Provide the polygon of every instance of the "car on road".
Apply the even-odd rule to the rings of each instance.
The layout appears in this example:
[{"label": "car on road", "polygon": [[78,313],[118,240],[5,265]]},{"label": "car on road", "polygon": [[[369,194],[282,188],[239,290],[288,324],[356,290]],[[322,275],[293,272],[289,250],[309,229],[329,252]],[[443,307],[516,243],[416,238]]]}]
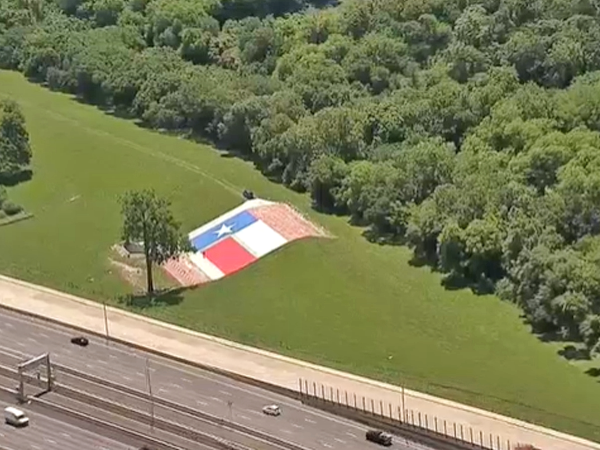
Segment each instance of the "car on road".
[{"label": "car on road", "polygon": [[264,407],[263,406],[262,412],[267,415],[273,416],[277,416],[281,415],[281,410],[279,406],[275,405],[268,405]]},{"label": "car on road", "polygon": [[89,344],[89,340],[86,338],[82,336],[79,336],[71,338],[70,342],[76,345],[78,345],[84,347],[88,345]]},{"label": "car on road", "polygon": [[29,425],[29,419],[25,413],[19,409],[15,407],[9,406],[4,409],[5,422],[10,425],[18,427],[23,427]]},{"label": "car on road", "polygon": [[374,430],[370,430],[366,432],[366,440],[372,442],[385,446],[392,446],[392,436],[389,434],[382,431]]}]

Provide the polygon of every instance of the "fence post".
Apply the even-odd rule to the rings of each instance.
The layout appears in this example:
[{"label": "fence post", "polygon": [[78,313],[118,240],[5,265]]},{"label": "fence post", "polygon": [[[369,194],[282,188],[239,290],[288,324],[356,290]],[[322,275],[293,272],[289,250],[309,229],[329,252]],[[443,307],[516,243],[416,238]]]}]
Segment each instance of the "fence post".
[{"label": "fence post", "polygon": [[371,407],[371,412],[374,416],[375,415],[374,402],[374,400],[372,399],[370,399]]},{"label": "fence post", "polygon": [[443,421],[444,429],[444,435],[446,436],[448,435],[447,430],[447,424],[446,420]]},{"label": "fence post", "polygon": [[472,427],[469,428],[470,432],[470,442],[473,446],[474,443],[473,436],[473,431]]},{"label": "fence post", "polygon": [[490,449],[494,450],[493,449],[493,442],[492,435],[490,432],[489,437]]},{"label": "fence post", "polygon": [[438,425],[437,418],[435,415],[434,420],[435,432],[438,433]]},{"label": "fence post", "polygon": [[454,438],[457,439],[457,431],[456,424],[457,423],[453,422],[453,426]]},{"label": "fence post", "polygon": [[303,387],[302,382],[302,378],[299,378],[299,391],[302,396],[303,392],[302,387]]},{"label": "fence post", "polygon": [[461,440],[464,441],[465,439],[464,440],[463,426],[464,425],[460,424],[460,432]]},{"label": "fence post", "polygon": [[366,411],[366,403],[365,398],[366,397],[362,396],[362,401],[363,411],[367,412]]},{"label": "fence post", "polygon": [[508,438],[507,441],[507,450],[511,450],[510,440]]},{"label": "fence post", "polygon": [[425,412],[425,417],[424,415],[425,421],[425,427],[428,431],[429,430],[428,423],[428,417],[426,413]]},{"label": "fence post", "polygon": [[354,393],[353,392],[354,402],[354,408],[357,409],[358,409],[357,402],[356,394]]},{"label": "fence post", "polygon": [[483,437],[483,433],[480,429],[480,439],[479,443],[480,447],[484,447]]},{"label": "fence post", "polygon": [[325,392],[324,385],[321,385],[321,389],[322,399],[325,400]]},{"label": "fence post", "polygon": [[414,412],[415,411],[411,410],[411,425],[415,426],[413,425],[415,425],[414,416]]},{"label": "fence post", "polygon": [[393,415],[392,404],[390,403],[388,404],[389,408],[389,415],[390,419],[393,419]]},{"label": "fence post", "polygon": [[330,387],[330,399],[333,403],[334,399],[333,392],[333,387]]},{"label": "fence post", "polygon": [[383,402],[381,399],[380,402],[380,414],[383,418],[384,416],[383,406]]},{"label": "fence post", "polygon": [[339,389],[336,388],[337,403],[339,404],[340,402],[340,396]]},{"label": "fence post", "polygon": [[346,406],[349,406],[348,399],[348,394],[346,390],[345,393],[345,400]]},{"label": "fence post", "polygon": [[421,414],[422,413],[418,412],[418,419],[419,427],[422,428]]},{"label": "fence post", "polygon": [[497,435],[497,446],[498,450],[501,450],[501,446],[500,441],[501,443],[499,435]]}]

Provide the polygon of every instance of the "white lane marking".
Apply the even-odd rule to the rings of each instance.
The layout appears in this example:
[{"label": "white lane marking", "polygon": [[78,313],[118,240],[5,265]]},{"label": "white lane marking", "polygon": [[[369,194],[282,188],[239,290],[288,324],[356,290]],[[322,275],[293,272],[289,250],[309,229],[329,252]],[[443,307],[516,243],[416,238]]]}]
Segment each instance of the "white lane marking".
[{"label": "white lane marking", "polygon": [[40,450],[41,448],[41,447],[35,444],[32,444],[30,445],[32,449],[36,450]]},{"label": "white lane marking", "polygon": [[175,383],[170,383],[170,387],[171,386],[177,389],[181,389],[183,388],[179,385]]},{"label": "white lane marking", "polygon": [[251,418],[248,417],[240,414],[238,415],[241,419],[251,421]]},{"label": "white lane marking", "polygon": [[231,396],[232,394],[226,391],[220,390],[219,391],[220,393],[227,396]]},{"label": "white lane marking", "polygon": [[47,334],[43,333],[38,333],[39,336],[44,339],[49,339],[49,336]]},{"label": "white lane marking", "polygon": [[334,438],[334,440],[342,444],[346,444],[346,441],[343,440],[338,438]]},{"label": "white lane marking", "polygon": [[182,381],[186,383],[190,383],[189,384],[193,383],[193,381],[187,378],[181,378]]},{"label": "white lane marking", "polygon": [[292,432],[288,430],[284,429],[280,429],[280,432],[288,434],[292,434]]},{"label": "white lane marking", "polygon": [[135,372],[137,376],[144,377],[145,375],[144,373],[137,371]]},{"label": "white lane marking", "polygon": [[244,410],[252,414],[256,415],[263,416],[263,413],[262,413],[258,411],[245,409],[247,410]]},{"label": "white lane marking", "polygon": [[56,444],[56,441],[53,440],[48,438],[44,438],[44,442],[45,441],[52,445]]},{"label": "white lane marking", "polygon": [[101,446],[100,448],[99,446],[99,450],[110,450],[108,448]]},{"label": "white lane marking", "polygon": [[118,359],[118,358],[117,356],[113,354],[109,354],[109,358],[112,359]]},{"label": "white lane marking", "polygon": [[209,404],[205,402],[200,400],[196,400],[196,403],[203,406],[207,406]]},{"label": "white lane marking", "polygon": [[311,419],[305,418],[304,420],[309,423],[315,424],[317,422]]},{"label": "white lane marking", "polygon": [[353,438],[357,438],[358,437],[354,434],[349,432],[346,432],[347,435],[353,437]]},{"label": "white lane marking", "polygon": [[297,424],[291,424],[292,426],[298,429],[303,429],[303,427]]},{"label": "white lane marking", "polygon": [[7,328],[14,328],[14,325],[13,325],[9,323],[4,323],[3,326]]},{"label": "white lane marking", "polygon": [[122,378],[128,381],[132,381],[132,378],[124,375],[121,375],[121,379]]},{"label": "white lane marking", "polygon": [[70,438],[71,436],[71,435],[67,433],[61,432],[61,435],[66,438]]},{"label": "white lane marking", "polygon": [[26,339],[30,342],[35,343],[37,344],[37,340],[31,337],[29,337]]},{"label": "white lane marking", "polygon": [[329,448],[333,448],[333,446],[327,443],[323,442],[321,442],[321,446],[322,445],[325,447]]},{"label": "white lane marking", "polygon": [[211,399],[218,402],[223,402],[223,400],[219,398],[215,397],[208,397]]}]

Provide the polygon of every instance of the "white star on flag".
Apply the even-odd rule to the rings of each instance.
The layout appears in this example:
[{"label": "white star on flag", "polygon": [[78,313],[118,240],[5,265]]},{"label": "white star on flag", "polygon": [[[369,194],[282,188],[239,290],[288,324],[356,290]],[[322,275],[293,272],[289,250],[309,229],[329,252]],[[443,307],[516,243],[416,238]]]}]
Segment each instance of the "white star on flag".
[{"label": "white star on flag", "polygon": [[225,224],[223,224],[220,229],[216,231],[216,232],[219,238],[225,234],[227,234],[231,233],[232,229],[232,227],[228,226]]}]

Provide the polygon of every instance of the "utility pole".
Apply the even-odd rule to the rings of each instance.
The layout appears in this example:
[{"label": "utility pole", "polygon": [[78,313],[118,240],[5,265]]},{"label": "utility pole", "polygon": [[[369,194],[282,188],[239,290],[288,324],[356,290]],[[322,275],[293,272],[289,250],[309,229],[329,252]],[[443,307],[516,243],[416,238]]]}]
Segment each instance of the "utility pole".
[{"label": "utility pole", "polygon": [[154,400],[152,390],[151,379],[150,375],[149,360],[150,359],[146,358],[146,377],[147,383],[150,399],[150,412],[151,418],[150,425],[152,431],[154,428]]},{"label": "utility pole", "polygon": [[106,343],[108,346],[109,342],[109,336],[108,319],[107,312],[106,303],[107,302],[103,301],[103,305],[104,323],[105,327]]}]

